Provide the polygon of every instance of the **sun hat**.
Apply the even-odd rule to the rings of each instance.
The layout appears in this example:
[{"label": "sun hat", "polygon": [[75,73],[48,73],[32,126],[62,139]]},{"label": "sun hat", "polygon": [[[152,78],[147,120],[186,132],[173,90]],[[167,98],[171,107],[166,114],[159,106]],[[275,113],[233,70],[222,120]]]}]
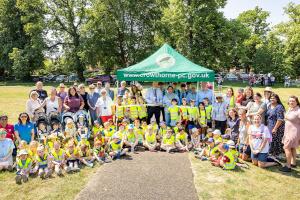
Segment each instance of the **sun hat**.
[{"label": "sun hat", "polygon": [[230,140],[229,140],[225,143],[229,145],[229,148],[235,148],[235,144],[234,141]]},{"label": "sun hat", "polygon": [[214,135],[221,135],[221,131],[217,129],[216,128],[213,132]]},{"label": "sun hat", "polygon": [[94,124],[99,124],[99,122],[100,121],[96,120],[95,119]]},{"label": "sun hat", "polygon": [[70,118],[68,118],[66,123],[68,124],[73,123],[73,120]]},{"label": "sun hat", "polygon": [[207,131],[207,133],[209,133],[213,132],[212,128],[208,128]]},{"label": "sun hat", "polygon": [[266,87],[264,90],[264,92],[272,92],[272,88],[270,87]]},{"label": "sun hat", "polygon": [[23,149],[18,152],[18,156],[24,155],[28,155],[28,151],[25,149]]}]

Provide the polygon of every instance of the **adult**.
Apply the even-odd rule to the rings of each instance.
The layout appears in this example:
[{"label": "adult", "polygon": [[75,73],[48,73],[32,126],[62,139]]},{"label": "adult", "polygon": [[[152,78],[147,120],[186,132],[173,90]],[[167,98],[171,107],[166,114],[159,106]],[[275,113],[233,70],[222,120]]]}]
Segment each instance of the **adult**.
[{"label": "adult", "polygon": [[58,90],[57,96],[60,97],[60,98],[63,103],[65,99],[68,94],[65,90],[66,87],[65,87],[64,83],[60,83],[59,88],[59,92]]},{"label": "adult", "polygon": [[101,90],[103,89],[102,86],[102,82],[100,81],[99,80],[96,84],[95,92],[96,92],[100,95]]},{"label": "adult", "polygon": [[254,93],[252,88],[250,87],[246,87],[244,91],[244,98],[241,103],[242,108],[243,107],[247,106],[248,103],[253,101],[253,95]]},{"label": "adult", "polygon": [[285,116],[285,127],[283,140],[284,148],[286,156],[287,161],[285,166],[283,168],[279,169],[284,172],[291,172],[291,168],[296,168],[296,155],[297,157],[296,150],[300,144],[300,103],[298,97],[294,96],[290,96],[288,103],[289,107],[287,112]]},{"label": "adult", "polygon": [[267,109],[266,115],[267,123],[269,130],[272,134],[272,140],[270,150],[270,154],[277,157],[278,156],[282,153],[284,152],[283,147],[282,140],[284,133],[284,116],[285,110],[283,105],[278,95],[276,94],[272,94],[270,98],[270,103]]},{"label": "adult", "polygon": [[253,103],[252,101],[248,103],[246,107],[247,109],[247,116],[251,122],[253,122],[254,116],[258,114],[262,116],[262,123],[265,123],[265,116],[266,110],[267,108],[265,103],[263,102],[262,101],[262,95],[260,93],[256,93],[253,98],[254,99]]},{"label": "adult", "polygon": [[112,100],[114,100],[114,92],[112,89],[111,91],[110,84],[111,83],[107,82],[105,84],[105,89],[107,93]]},{"label": "adult", "polygon": [[271,87],[266,87],[264,90],[264,96],[263,101],[268,107],[270,103],[270,99],[272,92],[273,94],[272,89]]},{"label": "adult", "polygon": [[126,90],[127,92],[128,90],[126,87],[126,81],[122,81],[120,85],[120,89],[119,87],[117,92],[118,96],[124,96]]},{"label": "adult", "polygon": [[44,101],[48,96],[47,91],[43,89],[43,82],[39,81],[37,81],[35,87],[36,85],[36,89],[35,89],[30,92],[35,91],[38,93],[38,98],[42,101]]},{"label": "adult", "polygon": [[6,138],[7,133],[5,129],[4,128],[0,128],[0,171],[4,169],[6,169],[10,171],[12,171],[13,167],[13,157],[12,155],[14,147],[14,144],[12,140],[8,138]]},{"label": "adult", "polygon": [[277,165],[277,163],[273,162],[268,162],[269,144],[270,138],[271,140],[271,135],[268,128],[262,122],[262,116],[258,114],[254,116],[252,126],[251,124],[248,131],[249,139],[249,143],[251,150],[251,155],[252,163],[257,166],[264,168]]},{"label": "adult", "polygon": [[242,102],[244,99],[244,89],[243,88],[239,88],[237,91],[236,102],[235,103],[237,107],[240,107]]},{"label": "adult", "polygon": [[113,102],[111,98],[107,95],[107,93],[105,89],[102,89],[100,95],[101,93],[100,99],[99,97],[96,103],[96,108],[97,116],[99,116],[102,122],[103,123],[104,123],[113,118],[113,111],[112,113]]},{"label": "adult", "polygon": [[163,82],[159,82],[159,84],[158,82],[159,88],[162,92],[163,96],[166,94],[166,90],[164,86],[165,84]]},{"label": "adult", "polygon": [[191,89],[190,93],[189,91],[186,98],[187,99],[187,103],[189,104],[191,100],[196,100],[197,92],[196,91],[196,87],[194,86],[192,86]]},{"label": "adult", "polygon": [[89,108],[87,101],[87,97],[88,93],[85,91],[85,87],[84,84],[80,84],[78,87],[80,96],[82,97],[84,104],[83,110],[84,109],[87,113]]},{"label": "adult", "polygon": [[8,116],[6,114],[2,114],[1,116],[0,114],[0,128],[4,128],[5,129],[7,134],[6,133],[6,138],[8,138],[12,140],[13,142],[15,139],[14,131],[14,127],[13,125],[8,123]]},{"label": "adult", "polygon": [[29,116],[32,121],[35,121],[34,116],[36,112],[45,112],[45,111],[42,107],[42,103],[43,103],[39,98],[38,99],[39,95],[37,91],[31,91],[29,98],[26,103],[26,112],[27,112]]},{"label": "adult", "polygon": [[180,91],[177,87],[177,83],[175,82],[172,83],[173,91],[179,98],[180,96]]},{"label": "adult", "polygon": [[239,134],[239,127],[240,121],[238,113],[236,109],[233,108],[229,110],[228,115],[227,123],[227,127],[230,128],[230,133],[231,131],[230,138],[230,139],[234,141],[236,143],[237,143]]},{"label": "adult", "polygon": [[201,85],[201,90],[197,92],[196,101],[196,105],[198,106],[201,101],[202,103],[204,98],[208,98],[211,103],[213,103],[214,99],[214,95],[212,90],[208,89],[207,84],[207,82],[202,82]]},{"label": "adult", "polygon": [[223,98],[222,94],[217,94],[216,97],[216,101],[213,105],[212,113],[213,127],[214,125],[215,129],[219,129],[223,135],[225,133],[227,122],[227,105],[224,101],[223,103]]},{"label": "adult", "polygon": [[99,93],[96,93],[95,91],[95,87],[92,83],[90,86],[89,84],[89,89],[90,93],[89,91],[87,98],[87,103],[89,107],[89,111],[91,119],[92,125],[94,125],[94,121],[97,120],[96,104],[99,97],[100,97]]},{"label": "adult", "polygon": [[239,136],[238,145],[241,159],[247,161],[248,159],[251,155],[251,150],[249,145],[248,136],[248,129],[250,125],[250,123],[247,118],[246,116],[246,112],[248,112],[244,109],[240,109],[238,112],[240,121],[239,124]]},{"label": "adult", "polygon": [[163,105],[165,109],[165,121],[168,127],[169,125],[170,127],[170,113],[168,109],[172,104],[172,99],[176,99],[178,103],[179,101],[179,97],[173,92],[173,88],[172,86],[168,86],[166,95],[163,96]]},{"label": "adult", "polygon": [[[158,88],[161,92],[163,97],[167,92],[166,89],[164,87],[164,83],[163,82],[159,82],[158,84]],[[165,116],[165,109],[163,105],[162,103],[160,107],[159,106],[161,114],[163,117],[163,121],[165,122],[166,121]]]},{"label": "adult", "polygon": [[235,106],[235,98],[233,88],[228,88],[227,91],[226,95],[224,97],[224,101],[227,105],[227,108],[230,109],[234,108]]},{"label": "adult", "polygon": [[63,107],[64,106],[66,112],[70,112],[75,113],[78,111],[83,109],[84,107],[84,101],[82,97],[77,92],[75,87],[70,87],[68,90],[68,95],[65,99],[64,103]]},{"label": "adult", "polygon": [[157,82],[153,82],[152,85],[152,87],[147,90],[145,99],[148,105],[147,108],[147,115],[148,113],[147,123],[150,124],[151,119],[154,114],[158,125],[160,121],[160,106],[164,104],[162,104],[163,99],[162,92],[158,87],[158,83]]},{"label": "adult", "polygon": [[23,140],[27,142],[27,144],[34,140],[34,124],[30,122],[30,120],[29,115],[25,112],[21,113],[20,112],[18,119],[18,123],[15,124],[14,127],[16,139],[19,143]]},{"label": "adult", "polygon": [[187,98],[187,94],[188,94],[186,87],[186,84],[182,83],[181,86],[180,94],[178,103],[179,103],[180,106],[182,104],[182,100],[183,98]]},{"label": "adult", "polygon": [[142,93],[141,92],[135,84],[134,84],[132,85],[131,86],[131,95],[137,98],[140,96],[142,96]]},{"label": "adult", "polygon": [[61,99],[57,95],[57,90],[55,88],[51,88],[50,95],[51,96],[47,97],[43,103],[42,107],[46,106],[46,113],[48,116],[51,112],[55,112],[61,115],[62,109],[63,104]]}]

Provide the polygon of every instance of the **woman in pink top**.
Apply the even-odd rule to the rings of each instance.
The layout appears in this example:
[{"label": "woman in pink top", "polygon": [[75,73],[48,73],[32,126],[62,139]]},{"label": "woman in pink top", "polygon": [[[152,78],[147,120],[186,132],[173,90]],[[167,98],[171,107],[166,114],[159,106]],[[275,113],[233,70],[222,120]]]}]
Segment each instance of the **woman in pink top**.
[{"label": "woman in pink top", "polygon": [[282,167],[279,171],[287,172],[291,172],[291,168],[296,168],[296,149],[299,147],[300,143],[300,105],[298,97],[294,96],[291,96],[288,102],[289,108],[285,116],[285,129],[283,139],[284,148],[287,160],[286,166]]}]

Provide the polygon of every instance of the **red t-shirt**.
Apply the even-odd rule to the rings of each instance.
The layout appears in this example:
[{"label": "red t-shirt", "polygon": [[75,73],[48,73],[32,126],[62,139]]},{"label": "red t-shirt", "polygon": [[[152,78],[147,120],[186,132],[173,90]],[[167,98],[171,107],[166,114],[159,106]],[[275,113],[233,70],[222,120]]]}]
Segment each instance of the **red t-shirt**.
[{"label": "red t-shirt", "polygon": [[4,128],[7,132],[6,138],[8,138],[14,141],[15,136],[14,133],[14,126],[9,124],[6,125],[6,127],[2,127],[1,123],[0,126],[0,128]]}]

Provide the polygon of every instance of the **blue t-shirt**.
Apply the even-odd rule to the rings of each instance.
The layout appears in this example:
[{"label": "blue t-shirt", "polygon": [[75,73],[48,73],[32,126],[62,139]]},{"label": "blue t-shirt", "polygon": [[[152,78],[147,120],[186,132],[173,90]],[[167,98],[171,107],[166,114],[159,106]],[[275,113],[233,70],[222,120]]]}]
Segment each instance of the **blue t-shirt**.
[{"label": "blue t-shirt", "polygon": [[15,124],[14,128],[19,134],[19,138],[20,136],[21,140],[25,140],[28,143],[30,143],[31,140],[32,130],[34,130],[34,124],[30,122],[25,125],[21,124],[18,124],[20,123]]},{"label": "blue t-shirt", "polygon": [[5,140],[0,140],[0,162],[1,160],[1,159],[5,157],[9,152],[10,151],[14,148],[14,145],[12,140],[8,138],[3,139]]}]

